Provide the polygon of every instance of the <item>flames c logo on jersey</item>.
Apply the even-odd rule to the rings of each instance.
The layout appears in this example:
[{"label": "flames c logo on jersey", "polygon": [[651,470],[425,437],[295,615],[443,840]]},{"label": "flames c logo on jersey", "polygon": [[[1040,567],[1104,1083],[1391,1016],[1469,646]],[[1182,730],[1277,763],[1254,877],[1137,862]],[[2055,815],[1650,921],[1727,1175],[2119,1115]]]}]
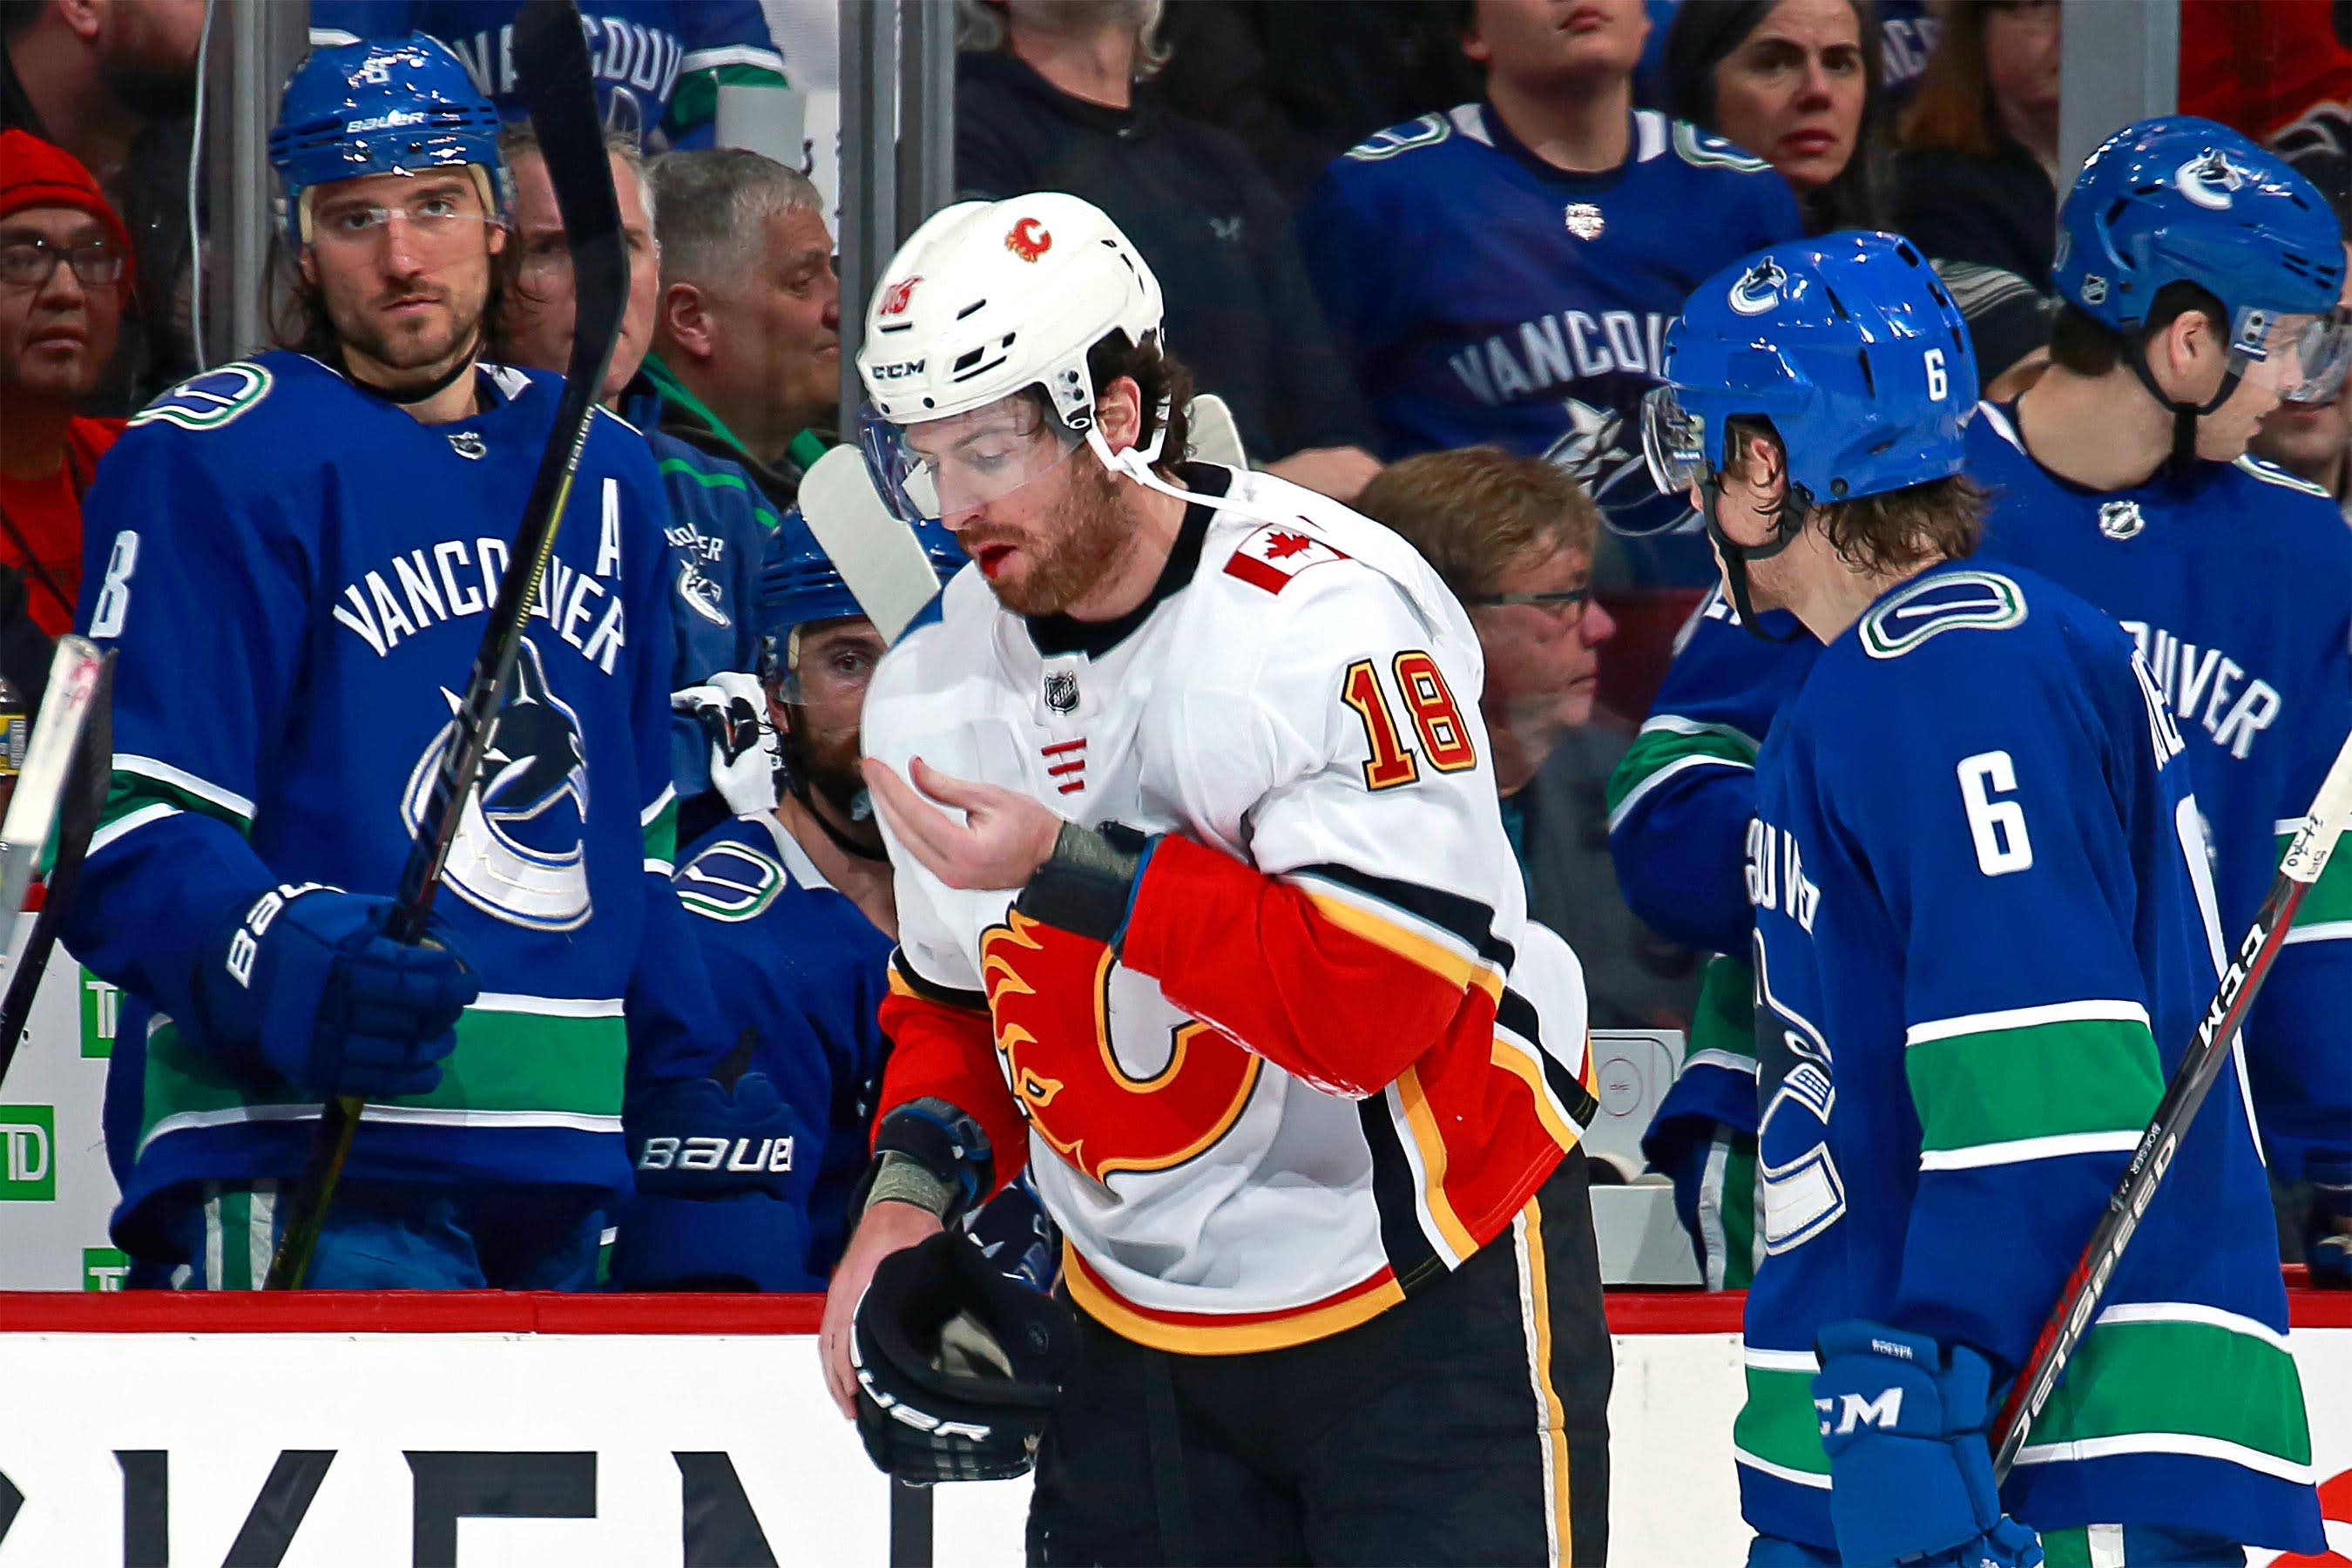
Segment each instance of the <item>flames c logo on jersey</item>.
[{"label": "flames c logo on jersey", "polygon": [[922,279],[920,276],[917,275],[888,285],[882,290],[877,314],[883,316],[898,316],[905,313],[908,307],[911,294]]},{"label": "flames c logo on jersey", "polygon": [[[505,922],[534,931],[566,931],[583,926],[593,913],[583,843],[588,796],[584,746],[576,713],[551,692],[537,647],[527,639],[520,645],[513,692],[500,711],[492,742],[475,788],[465,802],[443,881],[469,904]],[[418,831],[441,758],[459,729],[455,720],[442,729],[414,767],[401,802],[404,818],[412,836]],[[443,695],[455,711],[462,700],[444,689]]]},{"label": "flames c logo on jersey", "polygon": [[1121,968],[1104,944],[1039,922],[1015,911],[981,938],[982,972],[996,1034],[1014,1092],[1036,1131],[1070,1163],[1099,1183],[1121,1172],[1161,1172],[1183,1163],[1213,1147],[1241,1118],[1260,1075],[1262,1059],[1169,1004],[1150,979]]},{"label": "flames c logo on jersey", "polygon": [[1052,236],[1035,217],[1024,216],[1015,222],[1006,238],[1006,247],[1024,261],[1035,263],[1053,245]]}]

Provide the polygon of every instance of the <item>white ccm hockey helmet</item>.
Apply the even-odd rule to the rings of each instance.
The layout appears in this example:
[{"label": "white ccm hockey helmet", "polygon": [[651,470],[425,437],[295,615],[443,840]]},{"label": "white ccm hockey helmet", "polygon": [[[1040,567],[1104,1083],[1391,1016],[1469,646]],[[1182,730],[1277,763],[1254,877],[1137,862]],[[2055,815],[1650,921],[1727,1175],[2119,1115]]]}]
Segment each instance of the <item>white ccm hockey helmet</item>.
[{"label": "white ccm hockey helmet", "polygon": [[[1061,465],[1083,439],[1108,468],[1145,480],[1161,448],[1159,432],[1143,451],[1111,452],[1097,428],[1087,352],[1112,332],[1137,345],[1160,335],[1163,310],[1160,286],[1132,244],[1101,210],[1073,195],[1041,193],[1000,201],[955,203],[928,218],[891,259],[868,306],[857,365],[866,395],[859,437],[878,490],[906,521],[934,518],[1000,498]],[[1059,427],[1018,395],[1033,387],[1043,390]],[[945,421],[935,439],[908,440],[911,430]],[[1059,437],[1051,443],[1030,440],[1043,428]]]}]

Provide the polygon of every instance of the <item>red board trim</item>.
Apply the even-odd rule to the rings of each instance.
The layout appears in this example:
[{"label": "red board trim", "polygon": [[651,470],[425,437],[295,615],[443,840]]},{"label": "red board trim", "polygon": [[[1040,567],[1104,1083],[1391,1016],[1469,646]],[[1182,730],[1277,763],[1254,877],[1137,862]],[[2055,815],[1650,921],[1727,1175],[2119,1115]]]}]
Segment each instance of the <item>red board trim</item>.
[{"label": "red board trim", "polygon": [[[0,1291],[0,1332],[341,1333],[493,1333],[696,1335],[814,1334],[820,1325],[824,1298],[814,1295],[685,1294],[644,1295],[524,1292],[121,1292]],[[1685,1292],[1611,1292],[1605,1299],[1610,1329],[1616,1334],[1733,1333],[1739,1331],[1744,1294]],[[2352,1292],[2291,1289],[2290,1320],[2297,1329],[2352,1329]]]}]

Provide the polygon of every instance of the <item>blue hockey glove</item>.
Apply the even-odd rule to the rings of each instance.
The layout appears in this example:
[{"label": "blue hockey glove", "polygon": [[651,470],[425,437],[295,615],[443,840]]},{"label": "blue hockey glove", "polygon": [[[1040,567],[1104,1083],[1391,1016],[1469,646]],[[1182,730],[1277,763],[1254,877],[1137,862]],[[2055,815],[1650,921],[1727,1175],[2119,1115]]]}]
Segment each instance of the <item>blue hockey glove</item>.
[{"label": "blue hockey glove", "polygon": [[1060,1277],[1060,1232],[1045,1211],[1026,1169],[1001,1192],[968,1216],[964,1225],[972,1241],[1003,1274],[1040,1291],[1050,1292]]},{"label": "blue hockey glove", "polygon": [[2001,1513],[1985,1429],[1989,1418],[1990,1366],[1977,1352],[1865,1321],[1853,1320],[1824,1327],[1815,1345],[1822,1369],[1811,1383],[1823,1447],[1832,1465],[1832,1517],[1844,1568],[2032,1568],[2044,1560],[2037,1539]]},{"label": "blue hockey glove", "polygon": [[2305,1169],[2311,1189],[2304,1229],[2304,1244],[2312,1286],[2326,1289],[2352,1289],[2352,1164],[2309,1159]]},{"label": "blue hockey glove", "polygon": [[806,1205],[817,1173],[820,1152],[805,1135],[801,1120],[764,1073],[744,1072],[729,1089],[711,1078],[666,1084],[633,1099],[625,1114],[625,1135],[635,1175],[636,1195],[618,1209],[610,1275],[616,1289],[631,1290],[740,1289],[778,1291],[823,1289],[824,1280],[808,1271]]},{"label": "blue hockey glove", "polygon": [[428,1093],[441,1079],[440,1061],[455,1048],[454,1024],[481,991],[476,973],[436,921],[427,945],[405,946],[384,934],[394,900],[326,888],[289,886],[274,889],[223,921],[195,976],[200,1031],[209,1042],[225,1050],[256,1052],[271,1069],[309,1093],[383,1099]]}]

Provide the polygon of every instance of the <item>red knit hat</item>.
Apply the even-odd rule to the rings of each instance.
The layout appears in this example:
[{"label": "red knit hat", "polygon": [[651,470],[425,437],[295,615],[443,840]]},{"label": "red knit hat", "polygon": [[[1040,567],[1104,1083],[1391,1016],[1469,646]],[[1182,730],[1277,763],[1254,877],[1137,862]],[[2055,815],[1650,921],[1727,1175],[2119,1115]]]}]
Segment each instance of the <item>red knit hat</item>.
[{"label": "red knit hat", "polygon": [[132,250],[124,224],[103,195],[97,182],[81,163],[66,151],[19,129],[0,132],[0,218],[31,207],[61,206],[83,211],[98,220],[128,258]]}]

